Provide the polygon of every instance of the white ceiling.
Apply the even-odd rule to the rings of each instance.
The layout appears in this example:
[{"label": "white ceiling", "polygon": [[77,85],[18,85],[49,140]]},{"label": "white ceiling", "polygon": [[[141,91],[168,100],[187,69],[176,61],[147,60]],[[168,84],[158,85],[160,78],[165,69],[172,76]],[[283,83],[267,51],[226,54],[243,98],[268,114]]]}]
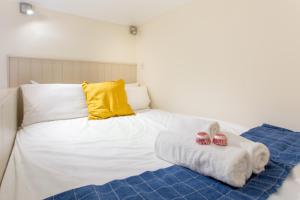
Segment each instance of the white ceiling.
[{"label": "white ceiling", "polygon": [[121,24],[126,25],[139,25],[144,23],[166,12],[186,3],[192,0],[30,0],[35,4],[49,9],[89,18]]}]

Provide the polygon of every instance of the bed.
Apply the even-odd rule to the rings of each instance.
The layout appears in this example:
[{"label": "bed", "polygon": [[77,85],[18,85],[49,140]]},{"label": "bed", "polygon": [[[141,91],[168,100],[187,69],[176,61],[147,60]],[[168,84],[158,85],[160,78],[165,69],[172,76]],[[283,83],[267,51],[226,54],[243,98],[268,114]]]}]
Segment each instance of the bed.
[{"label": "bed", "polygon": [[[170,164],[156,158],[154,151],[154,142],[159,131],[165,129],[174,130],[196,129],[200,127],[190,127],[194,120],[198,120],[199,118],[174,114],[158,110],[149,110],[138,111],[136,116],[121,117],[108,119],[101,121],[89,121],[85,118],[40,123],[28,126],[22,129],[18,132],[13,154],[8,167],[1,189],[0,199],[42,199],[64,191],[86,185],[93,184],[100,185],[113,180],[139,174],[145,171],[151,171],[170,166]],[[293,169],[293,171],[280,190],[269,199],[298,199],[300,196],[300,166]],[[235,132],[240,133],[247,130],[236,125],[229,124],[223,122],[222,124]],[[210,121],[203,118],[203,123]]]},{"label": "bed", "polygon": [[[190,131],[198,131],[200,128],[213,120],[209,119],[182,115],[153,109],[137,110],[136,115],[132,116],[117,117],[104,120],[90,121],[85,117],[81,118],[43,122],[25,126],[18,131],[11,157],[0,189],[0,200],[21,199],[43,199],[56,194],[75,188],[91,184],[100,185],[116,179],[120,179],[140,174],[146,171],[152,171],[171,166],[171,164],[161,160],[156,157],[154,151],[154,142],[159,132],[163,130]],[[287,179],[279,190],[270,197],[271,200],[282,199],[300,199],[300,165],[298,165],[292,171]],[[244,132],[249,129],[238,125],[219,121],[220,125],[237,134]]]}]

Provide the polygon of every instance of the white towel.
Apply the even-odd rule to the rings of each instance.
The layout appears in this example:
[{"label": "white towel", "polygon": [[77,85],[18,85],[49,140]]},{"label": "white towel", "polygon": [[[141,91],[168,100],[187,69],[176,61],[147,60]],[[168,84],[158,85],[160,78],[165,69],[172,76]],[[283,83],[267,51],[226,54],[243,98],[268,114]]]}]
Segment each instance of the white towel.
[{"label": "white towel", "polygon": [[270,154],[269,150],[268,149],[264,144],[251,141],[243,137],[236,134],[231,133],[226,130],[222,130],[218,122],[213,122],[209,124],[202,131],[209,132],[211,137],[217,133],[220,132],[224,132],[227,137],[228,141],[228,145],[240,147],[246,150],[249,154],[251,162],[252,168],[253,173],[258,174],[264,171],[265,167],[269,160]]},{"label": "white towel", "polygon": [[246,150],[249,154],[251,160],[253,173],[258,174],[265,170],[265,166],[266,166],[268,162],[270,157],[270,153],[269,150],[264,144],[251,141],[245,138],[235,134],[226,132],[225,135],[227,136],[228,140],[228,144],[232,146],[236,146],[241,147]]},{"label": "white towel", "polygon": [[155,146],[155,150],[157,157],[174,164],[183,166],[195,171],[204,175],[209,176],[228,184],[237,187],[241,187],[245,184],[247,179],[251,176],[252,170],[249,155],[245,150],[237,147],[222,147],[214,145],[198,145],[195,140],[195,135],[189,133],[185,134],[176,132],[162,131],[157,138]]}]

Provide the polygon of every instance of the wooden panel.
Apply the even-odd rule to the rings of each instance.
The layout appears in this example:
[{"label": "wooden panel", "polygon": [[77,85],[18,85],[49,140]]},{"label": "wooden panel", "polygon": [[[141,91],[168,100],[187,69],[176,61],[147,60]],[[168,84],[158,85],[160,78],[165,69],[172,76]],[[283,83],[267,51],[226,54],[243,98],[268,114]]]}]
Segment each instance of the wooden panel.
[{"label": "wooden panel", "polygon": [[137,82],[137,64],[107,63],[84,61],[61,60],[49,59],[32,58],[16,57],[9,57],[8,67],[9,77],[9,87],[16,87],[22,84],[30,83],[30,80],[34,80],[40,83],[80,83],[85,80],[89,82],[98,82],[114,80],[119,79],[124,79],[128,83]]},{"label": "wooden panel", "polygon": [[11,152],[13,147],[16,134],[17,130],[17,96],[17,89],[8,89],[4,90],[0,90],[0,185],[3,178]]},{"label": "wooden panel", "polygon": [[63,82],[63,75],[62,77],[63,66],[61,62],[57,61],[53,61],[52,64],[53,69],[53,73],[52,82],[54,83],[58,83]]},{"label": "wooden panel", "polygon": [[[46,83],[52,83],[50,82],[54,79],[52,79],[52,62],[48,60],[44,60],[46,61],[41,62],[42,70],[42,74],[41,81],[45,82]],[[20,62],[19,64],[19,68],[22,68],[22,64]],[[22,74],[19,74],[20,77],[22,77]],[[28,82],[28,79],[27,80]],[[30,82],[30,79],[29,80]]]},{"label": "wooden panel", "polygon": [[112,76],[112,65],[107,63],[106,65],[105,63],[105,81],[109,81]]},{"label": "wooden panel", "polygon": [[14,58],[10,58],[8,64],[9,62],[8,74],[9,72],[9,85],[15,85],[13,84],[19,85],[18,80],[18,59]]},{"label": "wooden panel", "polygon": [[[101,63],[96,63],[97,66],[96,67],[98,70],[98,81],[99,79],[102,83],[103,82],[105,81],[105,64]],[[125,80],[129,81],[126,79],[125,78],[125,77],[124,78]]]},{"label": "wooden panel", "polygon": [[31,74],[32,80],[34,80],[38,82],[41,82],[43,79],[43,75],[45,72],[43,71],[42,62],[39,60],[33,60],[31,64]]}]

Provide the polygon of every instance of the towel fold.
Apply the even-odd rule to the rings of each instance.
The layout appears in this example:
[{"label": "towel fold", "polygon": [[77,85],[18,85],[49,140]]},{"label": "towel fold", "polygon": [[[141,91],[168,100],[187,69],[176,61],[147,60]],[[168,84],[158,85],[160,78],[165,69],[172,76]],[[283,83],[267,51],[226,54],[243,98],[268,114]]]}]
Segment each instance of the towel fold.
[{"label": "towel fold", "polygon": [[214,145],[200,145],[195,142],[195,135],[168,131],[162,131],[156,139],[155,150],[157,157],[158,157],[168,162],[188,168],[204,175],[209,176],[235,187],[241,187],[245,184],[247,179],[251,176],[252,170],[249,156],[246,150],[234,146],[222,147]]},{"label": "towel fold", "polygon": [[219,133],[220,131],[220,126],[218,122],[212,122],[208,124],[201,130],[201,132],[205,132],[209,134],[211,138],[213,138],[215,134]]},{"label": "towel fold", "polygon": [[270,153],[269,150],[264,144],[251,141],[245,138],[235,134],[226,132],[226,135],[228,139],[228,144],[231,146],[236,146],[241,147],[247,151],[250,157],[252,168],[253,173],[258,174],[265,170],[265,166],[266,166],[268,162],[270,157]]}]

